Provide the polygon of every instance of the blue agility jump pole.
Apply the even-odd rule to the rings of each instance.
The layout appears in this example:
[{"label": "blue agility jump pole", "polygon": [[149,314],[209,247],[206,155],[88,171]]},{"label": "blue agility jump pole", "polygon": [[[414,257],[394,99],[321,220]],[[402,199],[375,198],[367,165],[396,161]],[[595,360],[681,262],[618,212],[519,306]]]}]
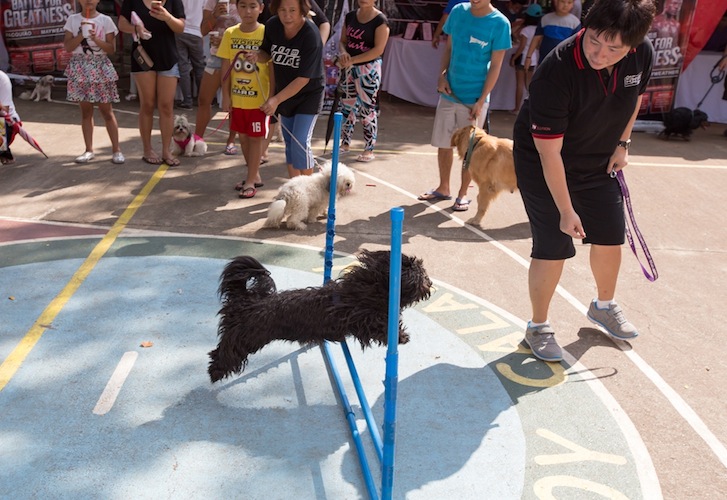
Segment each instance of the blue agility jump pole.
[{"label": "blue agility jump pole", "polygon": [[[382,467],[382,477],[381,498],[388,500],[392,496],[394,469],[396,402],[396,389],[398,381],[398,345],[400,281],[401,265],[401,241],[403,214],[403,209],[396,208],[392,210],[392,238],[389,307],[388,346],[386,361],[385,396],[385,421],[384,425],[385,437],[383,444],[370,407],[364,392],[354,363],[346,343],[342,341],[341,346],[378,459]],[[353,410],[351,406],[338,370],[331,354],[331,343],[323,342],[322,351],[344,411],[345,417],[349,425],[370,499],[375,500],[379,498]],[[337,112],[334,116],[334,146],[332,152],[332,169],[324,262],[324,283],[330,281],[333,262],[335,227],[335,200],[338,162],[340,146],[341,113]]]},{"label": "blue agility jump pole", "polygon": [[381,498],[386,499],[392,498],[394,473],[396,405],[398,382],[398,354],[399,320],[402,251],[401,253],[404,210],[400,206],[391,210],[392,227],[391,232],[390,273],[388,323],[388,340],[386,361],[384,409],[384,444],[382,466],[382,479]]}]

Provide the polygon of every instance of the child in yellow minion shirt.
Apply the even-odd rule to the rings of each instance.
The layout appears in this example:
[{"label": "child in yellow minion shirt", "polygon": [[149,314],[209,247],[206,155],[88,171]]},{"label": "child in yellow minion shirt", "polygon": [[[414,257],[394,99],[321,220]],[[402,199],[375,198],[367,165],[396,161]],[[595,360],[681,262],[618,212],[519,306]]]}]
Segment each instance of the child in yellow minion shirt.
[{"label": "child in yellow minion shirt", "polygon": [[271,94],[268,63],[253,64],[245,60],[245,53],[249,51],[257,51],[263,40],[265,26],[258,22],[258,18],[263,8],[263,2],[259,0],[238,0],[237,9],[241,19],[240,24],[229,28],[225,31],[217,51],[217,56],[222,59],[221,73],[223,77],[222,87],[223,93],[222,109],[230,113],[230,130],[238,133],[244,157],[247,164],[247,177],[235,186],[240,198],[254,198],[258,188],[263,186],[259,171],[264,139],[268,133],[269,117],[259,108]]}]

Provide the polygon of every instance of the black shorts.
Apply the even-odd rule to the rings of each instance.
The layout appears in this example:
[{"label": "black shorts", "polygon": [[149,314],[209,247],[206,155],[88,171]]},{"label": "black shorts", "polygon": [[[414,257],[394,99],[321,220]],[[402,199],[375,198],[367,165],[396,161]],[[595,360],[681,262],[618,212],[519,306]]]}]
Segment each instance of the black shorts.
[{"label": "black shorts", "polygon": [[[570,192],[572,204],[581,221],[586,234],[583,243],[603,245],[623,245],[625,237],[625,224],[623,199],[617,179],[608,178],[607,182],[591,188]],[[546,185],[539,189],[530,186],[525,190],[520,191],[530,223],[533,241],[531,257],[544,260],[561,260],[573,257],[575,253],[573,238],[560,231],[560,214]]]}]

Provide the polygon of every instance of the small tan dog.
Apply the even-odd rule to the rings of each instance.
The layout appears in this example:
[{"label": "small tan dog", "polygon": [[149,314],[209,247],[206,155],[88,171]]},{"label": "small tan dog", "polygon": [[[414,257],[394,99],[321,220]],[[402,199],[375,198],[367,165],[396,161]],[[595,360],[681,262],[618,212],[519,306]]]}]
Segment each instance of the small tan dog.
[{"label": "small tan dog", "polygon": [[[487,134],[484,130],[476,128],[474,132],[472,151],[468,167],[474,180],[478,186],[477,205],[477,213],[467,221],[468,224],[481,226],[481,222],[490,204],[502,191],[507,190],[513,193],[517,188],[517,183],[514,166],[513,153],[513,141],[509,139],[498,138]],[[457,149],[459,158],[464,160],[469,148],[474,126],[468,126],[459,129],[454,132],[451,139],[451,145]]]},{"label": "small tan dog", "polygon": [[19,97],[24,100],[33,100],[37,102],[44,100],[51,102],[51,88],[54,82],[54,77],[51,75],[47,75],[38,79],[32,92],[28,91],[23,92]]}]

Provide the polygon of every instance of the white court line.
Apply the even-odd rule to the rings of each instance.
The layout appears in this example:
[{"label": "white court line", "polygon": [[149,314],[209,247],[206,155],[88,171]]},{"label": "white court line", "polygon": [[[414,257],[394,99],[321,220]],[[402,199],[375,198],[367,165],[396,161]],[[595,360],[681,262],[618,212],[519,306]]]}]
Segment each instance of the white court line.
[{"label": "white court line", "polygon": [[92,412],[97,415],[104,415],[109,412],[116,400],[124,383],[133,367],[138,356],[138,352],[134,351],[127,351],[122,357]]},{"label": "white court line", "polygon": [[[632,350],[627,350],[623,342],[615,341],[615,343],[643,374],[646,378],[650,380],[665,397],[679,415],[690,425],[695,432],[713,452],[724,467],[727,468],[727,448],[719,440],[698,415],[680,395],[642,358]],[[527,269],[529,265],[528,261],[516,253],[495,240],[480,229],[466,224],[462,220],[437,206],[427,203],[431,209],[444,215],[492,244],[497,248]],[[556,292],[585,316],[588,308],[558,284]],[[383,180],[366,173],[357,170],[356,173],[411,198],[416,200],[417,196]],[[619,406],[619,411],[626,416],[626,412]]]}]

